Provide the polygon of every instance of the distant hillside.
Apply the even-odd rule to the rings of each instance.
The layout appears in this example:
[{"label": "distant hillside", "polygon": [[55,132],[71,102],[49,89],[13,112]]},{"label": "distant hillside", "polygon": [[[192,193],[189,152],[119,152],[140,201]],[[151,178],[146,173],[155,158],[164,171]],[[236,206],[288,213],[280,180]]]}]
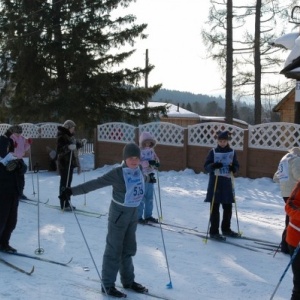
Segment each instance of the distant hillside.
[{"label": "distant hillside", "polygon": [[184,103],[186,106],[189,102],[191,104],[195,102],[197,102],[205,105],[208,103],[215,101],[218,105],[221,108],[225,108],[225,99],[220,96],[218,97],[211,96],[199,94],[195,94],[188,92],[182,92],[174,90],[161,89],[152,97],[152,101],[161,102],[166,102],[176,104],[180,104]]}]

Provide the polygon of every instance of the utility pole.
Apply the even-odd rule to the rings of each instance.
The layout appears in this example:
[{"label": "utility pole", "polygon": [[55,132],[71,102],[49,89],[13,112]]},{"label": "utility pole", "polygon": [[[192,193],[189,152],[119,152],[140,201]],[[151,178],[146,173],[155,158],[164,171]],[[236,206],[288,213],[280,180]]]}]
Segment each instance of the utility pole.
[{"label": "utility pole", "polygon": [[[145,87],[147,90],[148,86],[148,78],[149,74],[148,70],[149,62],[148,53],[148,49],[146,49],[145,64],[145,70],[146,68],[145,77]],[[147,108],[148,104],[148,99],[146,99],[145,102],[145,108]]]}]

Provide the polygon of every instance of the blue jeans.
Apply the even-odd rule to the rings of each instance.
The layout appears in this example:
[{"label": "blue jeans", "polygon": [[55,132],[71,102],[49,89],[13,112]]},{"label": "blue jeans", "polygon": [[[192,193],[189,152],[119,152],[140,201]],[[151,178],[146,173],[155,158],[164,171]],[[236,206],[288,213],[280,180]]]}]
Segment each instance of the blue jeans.
[{"label": "blue jeans", "polygon": [[150,217],[152,217],[153,206],[153,202],[154,184],[152,183],[145,183],[145,193],[143,198],[138,208],[138,219],[139,219],[143,218],[143,214],[144,212],[144,217],[146,219]]}]

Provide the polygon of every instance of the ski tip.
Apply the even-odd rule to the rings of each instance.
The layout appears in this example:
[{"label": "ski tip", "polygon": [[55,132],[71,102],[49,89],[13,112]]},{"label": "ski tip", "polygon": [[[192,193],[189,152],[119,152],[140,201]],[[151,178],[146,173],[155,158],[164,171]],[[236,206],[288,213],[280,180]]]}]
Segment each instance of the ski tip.
[{"label": "ski tip", "polygon": [[34,265],[31,270],[28,274],[29,275],[31,275],[34,271],[35,270]]},{"label": "ski tip", "polygon": [[72,262],[73,258],[72,256],[71,258],[66,264],[66,265]]},{"label": "ski tip", "polygon": [[169,282],[166,286],[168,289],[172,289],[173,288],[172,283],[173,282]]}]

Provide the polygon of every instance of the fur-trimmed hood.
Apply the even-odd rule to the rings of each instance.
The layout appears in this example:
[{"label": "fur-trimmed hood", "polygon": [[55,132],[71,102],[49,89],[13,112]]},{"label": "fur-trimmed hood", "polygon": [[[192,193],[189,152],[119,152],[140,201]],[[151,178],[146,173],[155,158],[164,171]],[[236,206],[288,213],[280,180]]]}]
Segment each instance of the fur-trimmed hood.
[{"label": "fur-trimmed hood", "polygon": [[141,148],[145,148],[145,142],[148,141],[152,144],[150,146],[151,148],[155,147],[156,143],[156,141],[152,135],[148,132],[144,131],[146,132],[142,132],[139,139],[139,145]]}]

